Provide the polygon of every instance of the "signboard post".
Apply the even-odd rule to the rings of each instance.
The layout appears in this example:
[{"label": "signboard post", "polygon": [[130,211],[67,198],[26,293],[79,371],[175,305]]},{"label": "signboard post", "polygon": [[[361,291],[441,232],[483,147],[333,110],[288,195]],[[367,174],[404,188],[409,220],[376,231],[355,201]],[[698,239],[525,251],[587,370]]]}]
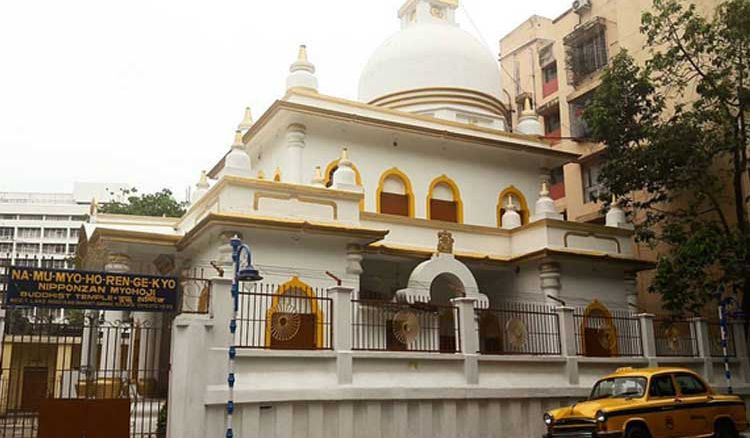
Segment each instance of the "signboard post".
[{"label": "signboard post", "polygon": [[153,312],[172,312],[177,310],[177,299],[179,282],[177,278],[147,275],[84,271],[10,266],[5,301],[5,306],[28,306],[58,308],[62,307],[84,309]]}]

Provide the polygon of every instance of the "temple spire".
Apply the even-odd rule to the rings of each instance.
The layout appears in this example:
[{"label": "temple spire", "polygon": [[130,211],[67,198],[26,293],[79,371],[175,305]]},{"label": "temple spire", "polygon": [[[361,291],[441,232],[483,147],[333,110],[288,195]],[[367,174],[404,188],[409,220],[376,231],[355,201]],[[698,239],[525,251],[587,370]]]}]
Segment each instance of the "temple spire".
[{"label": "temple spire", "polygon": [[316,70],[314,65],[309,61],[307,47],[306,45],[300,45],[297,58],[294,63],[292,63],[289,70],[290,74],[287,78],[287,91],[298,88],[310,90],[316,92],[318,91],[318,82],[315,73]]}]

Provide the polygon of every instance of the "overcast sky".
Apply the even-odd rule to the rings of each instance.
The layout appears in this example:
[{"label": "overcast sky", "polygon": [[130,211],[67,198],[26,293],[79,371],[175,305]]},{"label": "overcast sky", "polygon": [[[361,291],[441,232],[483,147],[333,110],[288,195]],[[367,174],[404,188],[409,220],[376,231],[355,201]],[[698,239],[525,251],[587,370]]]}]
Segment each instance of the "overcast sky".
[{"label": "overcast sky", "polygon": [[[298,44],[307,43],[311,60],[317,67],[321,93],[355,99],[360,71],[375,48],[400,26],[395,15],[403,0],[270,0],[127,0],[10,0],[0,2],[0,191],[69,191],[73,181],[125,182],[148,192],[169,186],[181,199],[187,187],[195,183],[201,169],[209,169],[228,148],[245,106],[251,106],[256,120],[275,99],[283,97],[288,66],[295,59]],[[500,37],[535,13],[553,18],[568,9],[571,0],[463,0],[457,17],[463,28],[484,40],[496,54]]]}]

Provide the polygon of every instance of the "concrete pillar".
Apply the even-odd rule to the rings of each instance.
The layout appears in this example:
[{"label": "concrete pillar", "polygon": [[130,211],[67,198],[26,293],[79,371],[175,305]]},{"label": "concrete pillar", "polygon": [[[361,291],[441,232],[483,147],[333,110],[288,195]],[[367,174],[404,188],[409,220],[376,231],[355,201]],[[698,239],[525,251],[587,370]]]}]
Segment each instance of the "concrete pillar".
[{"label": "concrete pillar", "polygon": [[558,316],[559,330],[561,345],[561,355],[566,358],[566,372],[570,384],[575,385],[579,384],[578,358],[577,351],[577,337],[575,327],[574,308],[563,306],[554,308]]},{"label": "concrete pillar", "polygon": [[550,296],[559,299],[562,285],[560,280],[561,276],[561,269],[559,263],[554,262],[540,263],[539,270],[540,284],[544,299],[550,304],[557,305],[560,303],[553,299],[549,298]]},{"label": "concrete pillar", "polygon": [[475,311],[475,305],[478,300],[474,297],[460,297],[451,299],[451,303],[458,308],[458,332],[460,337],[461,347],[461,352],[465,355],[464,364],[464,371],[467,384],[479,384],[478,367],[478,355],[479,345],[477,323],[477,319]]},{"label": "concrete pillar", "polygon": [[[128,312],[120,311],[104,311],[104,326],[101,340],[102,346],[99,364],[99,376],[107,378],[120,378],[120,372],[122,333],[123,329],[121,323],[128,319]],[[110,273],[129,273],[131,261],[128,255],[115,253],[109,255],[104,270]]]},{"label": "concrete pillar", "polygon": [[703,376],[707,381],[711,381],[713,377],[713,365],[711,355],[709,328],[706,319],[699,317],[689,319],[693,327],[692,331],[697,342],[698,355],[703,361]]},{"label": "concrete pillar", "polygon": [[730,329],[733,337],[735,348],[736,356],[739,361],[739,378],[744,382],[750,382],[750,360],[748,357],[748,348],[744,320],[732,320],[730,323]]},{"label": "concrete pillar", "polygon": [[303,180],[302,176],[303,172],[302,166],[303,162],[303,151],[305,146],[306,126],[299,124],[292,124],[288,126],[286,134],[286,167],[285,171],[282,175],[284,182],[288,182],[296,184],[302,184]]},{"label": "concrete pillar", "polygon": [[352,288],[340,286],[336,286],[328,289],[328,293],[333,302],[333,347],[337,355],[337,375],[339,384],[352,384],[352,336],[351,338],[352,326],[351,301],[353,292]]},{"label": "concrete pillar", "polygon": [[206,407],[202,402],[208,384],[226,384],[227,366],[211,367],[214,362],[209,356],[219,354],[212,349],[220,347],[224,348],[222,356],[228,361],[227,348],[231,340],[229,325],[232,308],[231,288],[232,280],[227,277],[216,277],[211,279],[212,290],[210,307],[214,316],[198,314],[179,314],[173,322],[170,356],[168,419],[167,438],[200,438],[211,435],[206,430]]},{"label": "concrete pillar", "polygon": [[656,356],[657,358],[654,324],[655,315],[646,313],[636,315],[640,324],[642,349],[644,357],[646,357],[649,361],[649,366],[656,366]]},{"label": "concrete pillar", "polygon": [[624,276],[624,280],[625,292],[628,306],[631,311],[636,312],[639,310],[638,301],[637,276],[635,272],[625,272]]}]

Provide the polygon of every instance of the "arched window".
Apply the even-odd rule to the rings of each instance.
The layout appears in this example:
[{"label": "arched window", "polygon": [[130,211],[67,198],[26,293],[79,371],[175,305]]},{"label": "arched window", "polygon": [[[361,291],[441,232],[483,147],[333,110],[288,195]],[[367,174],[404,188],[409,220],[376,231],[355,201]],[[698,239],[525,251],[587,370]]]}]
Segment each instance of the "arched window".
[{"label": "arched window", "polygon": [[444,175],[432,180],[429,189],[427,203],[427,215],[428,219],[445,221],[447,222],[462,223],[463,221],[462,203],[458,187],[453,180]]},{"label": "arched window", "polygon": [[523,194],[515,186],[510,186],[501,192],[498,198],[497,211],[497,218],[498,228],[503,226],[502,218],[505,213],[506,207],[508,204],[508,197],[510,197],[521,218],[522,224],[523,226],[529,222],[529,210],[527,202]]},{"label": "arched window", "polygon": [[377,212],[379,213],[396,215],[408,217],[413,217],[414,213],[414,197],[411,184],[407,176],[395,167],[384,172],[381,176],[377,192]]},{"label": "arched window", "polygon": [[279,286],[271,301],[271,305],[267,312],[265,324],[265,343],[266,347],[281,349],[311,349],[320,348],[324,346],[323,319],[322,310],[319,308],[315,293],[311,286],[303,282],[298,277],[294,278]]},{"label": "arched window", "polygon": [[[329,163],[327,166],[324,174],[325,178],[324,182],[326,187],[331,187],[333,184],[333,176],[338,168],[339,158]],[[355,176],[356,184],[361,187],[362,185],[362,180],[360,172],[358,168],[352,162],[352,168],[355,172]],[[364,197],[360,203],[360,210],[364,212]]]}]

